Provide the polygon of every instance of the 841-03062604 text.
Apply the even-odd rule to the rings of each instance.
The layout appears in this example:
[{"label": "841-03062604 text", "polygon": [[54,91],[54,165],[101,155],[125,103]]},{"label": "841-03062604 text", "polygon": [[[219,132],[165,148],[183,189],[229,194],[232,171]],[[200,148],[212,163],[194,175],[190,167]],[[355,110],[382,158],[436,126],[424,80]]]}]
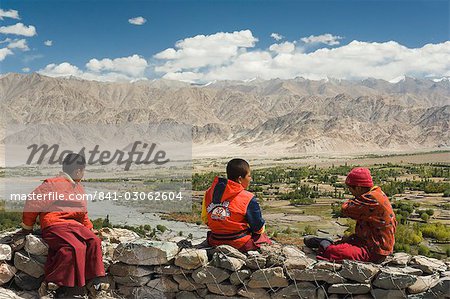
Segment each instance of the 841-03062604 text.
[{"label": "841-03062604 text", "polygon": [[181,201],[183,199],[183,195],[181,191],[175,192],[177,191],[167,191],[159,192],[161,191],[147,192],[140,192],[136,191],[132,192],[99,192],[95,191],[93,194],[93,200],[117,200],[142,201],[146,200],[151,201],[173,201],[177,200]]},{"label": "841-03062604 text", "polygon": [[[79,194],[69,194],[68,201],[93,201],[97,200],[101,201],[106,200],[115,200],[138,201],[142,201],[146,200],[151,201],[181,201],[184,197],[181,191],[164,191],[140,192],[136,191],[122,192],[109,192],[95,191],[91,193]],[[50,192],[46,194],[36,194],[32,193],[28,194],[10,194],[10,200],[15,201],[21,200],[42,201],[54,201],[65,200],[66,198],[64,194],[56,192]]]}]

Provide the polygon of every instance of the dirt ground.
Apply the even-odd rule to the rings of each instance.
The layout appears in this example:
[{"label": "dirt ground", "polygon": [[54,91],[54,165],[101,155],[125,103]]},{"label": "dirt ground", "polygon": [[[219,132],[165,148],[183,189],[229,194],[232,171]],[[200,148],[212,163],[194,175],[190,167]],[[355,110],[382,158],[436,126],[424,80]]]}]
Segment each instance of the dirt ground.
[{"label": "dirt ground", "polygon": [[206,158],[194,157],[193,163],[194,167],[194,172],[207,172],[214,171],[223,172],[226,164],[231,158],[238,156],[248,160],[253,169],[274,167],[283,165],[292,167],[299,166],[307,166],[316,165],[319,167],[330,167],[333,165],[343,165],[346,163],[349,165],[370,165],[388,163],[450,163],[450,151],[443,151],[441,152],[418,152],[400,153],[393,155],[391,154],[383,156],[381,155],[376,157],[353,154],[324,154],[296,156],[284,157],[275,155],[276,152],[263,157],[259,156],[240,155],[217,158]]}]

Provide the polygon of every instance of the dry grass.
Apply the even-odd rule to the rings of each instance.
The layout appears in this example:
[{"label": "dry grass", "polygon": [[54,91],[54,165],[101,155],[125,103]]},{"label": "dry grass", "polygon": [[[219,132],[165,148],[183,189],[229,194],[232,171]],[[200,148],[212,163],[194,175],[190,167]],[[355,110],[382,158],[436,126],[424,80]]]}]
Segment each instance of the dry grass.
[{"label": "dry grass", "polygon": [[303,237],[298,236],[294,236],[282,234],[278,234],[276,237],[272,237],[272,239],[281,244],[286,245],[294,245],[300,247],[304,245],[303,241]]}]

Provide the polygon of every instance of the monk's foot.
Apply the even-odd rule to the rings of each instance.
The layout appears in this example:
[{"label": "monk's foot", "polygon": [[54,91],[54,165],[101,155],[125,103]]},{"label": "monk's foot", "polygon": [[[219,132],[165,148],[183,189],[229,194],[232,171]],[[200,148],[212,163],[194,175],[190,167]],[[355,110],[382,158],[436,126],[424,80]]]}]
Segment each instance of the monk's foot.
[{"label": "monk's foot", "polygon": [[109,287],[109,284],[102,283],[102,288],[105,288],[103,289],[93,291],[95,292],[90,292],[88,296],[89,299],[106,299],[115,298],[110,296],[110,292],[108,291]]},{"label": "monk's foot", "polygon": [[88,297],[91,299],[111,298],[108,294],[107,290],[108,291],[110,287],[110,284],[105,282],[101,282],[99,278],[94,278],[87,284],[87,288],[89,293]]},{"label": "monk's foot", "polygon": [[56,298],[56,292],[59,288],[60,287],[56,284],[51,282],[48,283],[44,282],[43,281],[38,291],[39,298],[42,299],[47,299]]},{"label": "monk's foot", "polygon": [[310,235],[311,236],[305,236],[303,241],[304,241],[305,246],[312,249],[318,249],[321,243],[321,242],[325,241],[330,243],[331,245],[333,242],[333,240],[328,238],[321,238]]}]

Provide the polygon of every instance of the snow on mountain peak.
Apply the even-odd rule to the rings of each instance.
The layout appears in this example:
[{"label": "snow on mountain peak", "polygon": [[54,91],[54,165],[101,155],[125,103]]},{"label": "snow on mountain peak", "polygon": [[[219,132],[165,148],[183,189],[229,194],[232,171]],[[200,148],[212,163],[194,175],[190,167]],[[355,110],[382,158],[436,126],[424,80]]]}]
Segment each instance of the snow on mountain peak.
[{"label": "snow on mountain peak", "polygon": [[406,80],[406,76],[404,75],[397,77],[392,79],[387,82],[392,83],[393,83],[393,84],[405,81]]}]

